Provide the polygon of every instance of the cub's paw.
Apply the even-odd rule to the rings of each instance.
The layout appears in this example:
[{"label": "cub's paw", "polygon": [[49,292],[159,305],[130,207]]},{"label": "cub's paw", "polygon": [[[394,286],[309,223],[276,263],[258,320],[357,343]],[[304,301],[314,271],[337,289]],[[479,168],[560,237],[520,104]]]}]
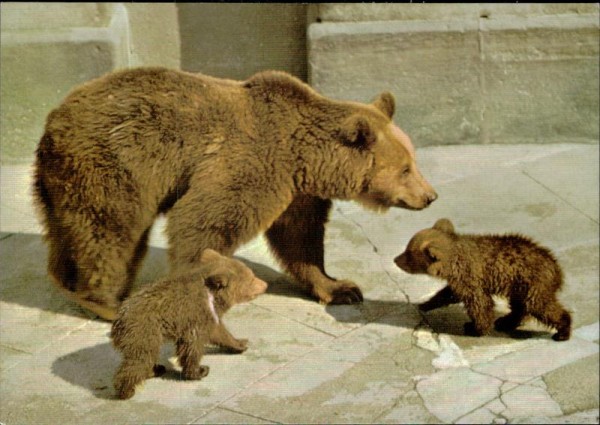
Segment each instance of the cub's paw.
[{"label": "cub's paw", "polygon": [[484,334],[480,329],[479,331],[473,322],[469,322],[464,324],[464,331],[465,335],[470,336],[474,336],[478,337],[483,335]]},{"label": "cub's paw", "polygon": [[422,303],[417,305],[419,310],[425,312],[427,312],[438,308],[439,306],[432,302],[428,301]]},{"label": "cub's paw", "polygon": [[247,350],[248,346],[248,339],[236,339],[234,344],[228,345],[223,347],[227,350],[227,351],[231,353],[238,354],[243,352]]},{"label": "cub's paw", "polygon": [[131,385],[123,383],[119,383],[115,384],[116,393],[118,398],[124,400],[132,398],[135,394],[135,385]]},{"label": "cub's paw", "polygon": [[165,374],[166,372],[166,367],[163,365],[157,364],[153,366],[153,374],[150,376],[155,377],[159,377]]},{"label": "cub's paw", "polygon": [[565,341],[570,339],[570,330],[566,331],[559,331],[552,336],[552,339],[555,341]]},{"label": "cub's paw", "polygon": [[208,375],[209,371],[209,366],[199,365],[196,367],[191,369],[185,370],[182,373],[183,377],[188,380],[199,380]]}]

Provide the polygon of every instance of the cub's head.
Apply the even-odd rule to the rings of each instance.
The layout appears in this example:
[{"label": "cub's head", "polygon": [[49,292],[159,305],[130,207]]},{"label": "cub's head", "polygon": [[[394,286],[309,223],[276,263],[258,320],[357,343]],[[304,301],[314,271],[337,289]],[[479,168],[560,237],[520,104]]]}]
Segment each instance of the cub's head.
[{"label": "cub's head", "polygon": [[211,249],[205,249],[202,254],[200,259],[200,263],[205,269],[205,284],[211,292],[220,303],[227,306],[250,301],[266,291],[267,287],[267,283],[256,277],[251,269],[238,260],[226,257]]},{"label": "cub's head", "polygon": [[358,112],[348,118],[343,122],[341,132],[343,141],[347,144],[369,149],[373,155],[373,163],[368,178],[362,192],[354,199],[367,207],[377,210],[385,210],[390,207],[398,207],[417,210],[425,208],[437,198],[437,194],[430,184],[424,179],[419,170],[416,163],[415,149],[409,137],[398,127],[392,121],[395,108],[395,101],[390,92],[384,92],[369,106],[371,113]]},{"label": "cub's head", "polygon": [[447,262],[452,251],[456,237],[453,224],[447,219],[439,219],[432,228],[425,229],[420,231],[413,236],[409,242],[405,251],[394,259],[395,264],[404,271],[411,274],[430,274],[428,275],[444,278],[443,271],[445,262]]}]

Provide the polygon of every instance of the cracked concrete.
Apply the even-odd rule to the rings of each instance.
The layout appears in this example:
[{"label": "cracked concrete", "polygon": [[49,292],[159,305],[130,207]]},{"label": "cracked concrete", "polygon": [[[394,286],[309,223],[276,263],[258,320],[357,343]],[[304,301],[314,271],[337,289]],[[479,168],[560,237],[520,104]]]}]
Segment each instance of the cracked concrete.
[{"label": "cracked concrete", "polygon": [[[131,401],[115,401],[111,378],[120,361],[108,338],[109,324],[78,308],[55,290],[46,274],[46,249],[39,234],[41,230],[31,206],[29,166],[10,166],[1,168],[0,253],[0,423],[32,423],[353,423],[598,423],[599,261],[598,216],[598,145],[562,145],[466,146],[431,147],[416,150],[422,171],[441,196],[429,209],[419,212],[393,210],[380,216],[349,202],[335,202],[326,236],[326,268],[331,275],[356,281],[364,291],[364,304],[351,306],[324,306],[313,301],[286,277],[270,254],[263,238],[258,236],[235,254],[271,285],[267,293],[248,304],[234,307],[224,318],[233,334],[250,339],[248,352],[232,356],[210,346],[203,362],[211,367],[210,375],[198,382],[181,381],[172,346],[164,346],[160,358],[170,371],[163,377],[149,380]],[[415,232],[442,217],[452,218],[459,232],[523,232],[554,250],[565,272],[565,288],[559,296],[574,318],[573,338],[566,342],[552,342],[550,331],[531,320],[511,334],[496,332],[483,338],[464,337],[462,326],[468,319],[460,304],[424,313],[414,306],[440,290],[444,282],[403,273],[391,262]],[[139,287],[167,273],[164,219],[159,219],[152,231],[150,249],[137,283]],[[496,314],[508,312],[506,302],[497,299]]]}]

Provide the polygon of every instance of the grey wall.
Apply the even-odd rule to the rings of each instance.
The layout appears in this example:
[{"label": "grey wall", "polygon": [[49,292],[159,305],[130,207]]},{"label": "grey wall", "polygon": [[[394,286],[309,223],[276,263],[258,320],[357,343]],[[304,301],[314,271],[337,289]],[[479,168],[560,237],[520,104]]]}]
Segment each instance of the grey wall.
[{"label": "grey wall", "polygon": [[159,65],[242,80],[258,71],[269,68],[287,71],[309,82],[321,93],[336,98],[367,101],[383,90],[391,90],[397,98],[396,122],[412,135],[418,145],[481,143],[535,143],[576,142],[599,143],[599,3],[515,4],[403,4],[383,3],[257,4],[181,3],[1,3],[0,8],[1,28],[0,89],[0,163],[31,163],[48,112],[77,84],[118,68],[146,65]]},{"label": "grey wall", "polygon": [[0,73],[0,159],[2,164],[31,162],[39,140],[42,134],[46,116],[65,96],[76,85],[116,69],[144,65],[159,65],[176,68],[180,67],[179,29],[175,4],[103,3],[2,3],[0,5],[1,26]]},{"label": "grey wall", "polygon": [[572,142],[599,143],[599,4],[566,3],[548,4],[420,4],[322,3],[314,6],[320,21],[309,25],[309,82],[321,93],[335,98],[368,101],[383,89],[393,92],[397,100],[396,121],[411,135],[418,145],[497,143],[545,143]]},{"label": "grey wall", "polygon": [[307,6],[303,4],[280,4],[276,3],[250,4],[208,4],[182,3],[177,5],[181,32],[181,65],[184,70],[204,73],[215,76],[237,79],[244,79],[256,72],[266,69],[276,69],[286,71],[304,80],[307,76],[306,37],[306,22]]}]

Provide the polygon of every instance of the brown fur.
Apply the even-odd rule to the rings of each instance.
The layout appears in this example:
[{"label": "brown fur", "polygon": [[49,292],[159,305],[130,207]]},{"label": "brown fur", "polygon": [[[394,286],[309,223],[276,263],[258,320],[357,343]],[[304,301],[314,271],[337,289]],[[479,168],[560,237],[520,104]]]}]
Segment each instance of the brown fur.
[{"label": "brown fur", "polygon": [[[200,379],[208,374],[209,368],[200,364],[204,345],[209,342],[225,347],[235,352],[246,351],[247,340],[237,340],[228,331],[221,320],[222,315],[234,304],[249,301],[265,291],[268,285],[254,276],[250,269],[238,261],[224,257],[208,248],[202,255],[199,266],[188,272],[163,279],[146,286],[123,303],[113,324],[111,335],[114,345],[122,354],[122,363],[115,375],[114,384],[119,398],[126,399],[134,395],[136,386],[147,378],[164,372],[164,367],[156,364],[161,346],[165,339],[175,341],[178,358],[184,379]],[[210,294],[213,299],[211,308]]]},{"label": "brown fur", "polygon": [[149,231],[158,214],[168,213],[169,258],[174,271],[194,265],[205,247],[230,256],[238,247],[264,231],[274,253],[293,277],[324,303],[345,303],[362,301],[361,291],[354,283],[326,276],[323,259],[323,237],[332,199],[353,199],[381,210],[394,206],[422,210],[438,196],[418,171],[411,140],[391,122],[395,101],[389,93],[382,93],[372,105],[327,99],[287,73],[269,71],[260,73],[245,81],[233,81],[159,68],[139,68],[110,74],[77,87],[48,117],[45,132],[39,144],[35,166],[35,196],[43,216],[49,250],[49,272],[57,285],[83,306],[112,321],[118,306],[128,295],[146,250]]},{"label": "brown fur", "polygon": [[518,327],[526,315],[531,315],[546,325],[557,329],[554,340],[569,340],[571,329],[571,316],[558,301],[556,295],[563,283],[562,270],[550,250],[535,243],[522,235],[460,235],[455,232],[452,223],[446,219],[439,219],[432,228],[420,231],[411,239],[405,251],[394,260],[399,267],[409,273],[424,273],[447,280],[448,285],[419,307],[426,311],[453,303],[463,302],[472,322],[465,325],[465,333],[473,335],[483,335],[488,334],[494,321],[492,295],[507,297],[510,303],[511,313],[497,320],[495,325],[498,330],[512,330]]}]

